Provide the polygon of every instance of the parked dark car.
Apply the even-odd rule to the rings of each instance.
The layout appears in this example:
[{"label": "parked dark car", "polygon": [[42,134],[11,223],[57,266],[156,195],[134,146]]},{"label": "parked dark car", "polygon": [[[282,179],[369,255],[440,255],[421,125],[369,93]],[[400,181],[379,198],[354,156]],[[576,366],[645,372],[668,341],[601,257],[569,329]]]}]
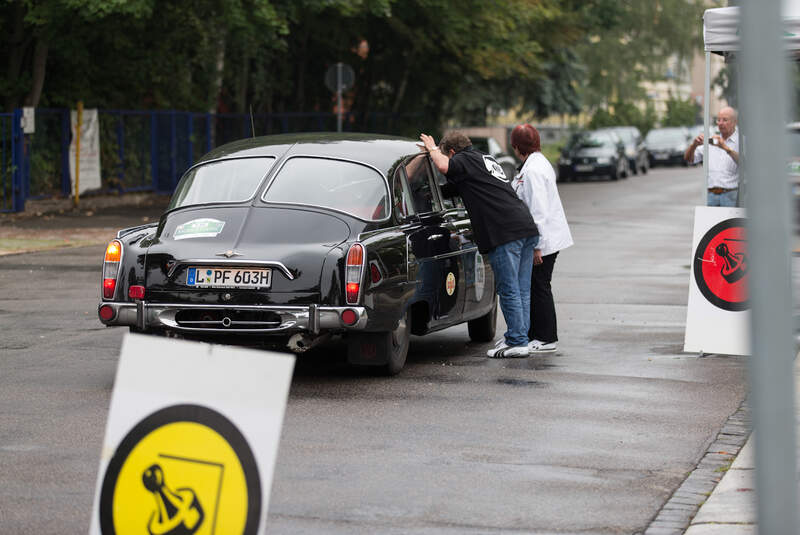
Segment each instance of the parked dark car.
[{"label": "parked dark car", "polygon": [[496,161],[500,164],[507,178],[512,179],[516,174],[516,169],[520,162],[513,156],[503,150],[497,140],[493,137],[477,136],[469,136],[474,148],[486,154],[494,157]]},{"label": "parked dark car", "polygon": [[567,142],[558,161],[558,180],[563,181],[568,181],[581,176],[608,176],[612,181],[628,175],[628,163],[625,155],[623,142],[615,132],[608,130],[602,129],[591,131],[583,131],[574,133]]},{"label": "parked dark car", "polygon": [[673,165],[678,164],[687,165],[683,158],[690,141],[688,129],[684,127],[666,127],[664,128],[657,128],[649,131],[645,140],[650,156],[650,162],[651,166],[658,165]]},{"label": "parked dark car", "polygon": [[[694,125],[687,128],[687,133],[690,142],[700,134],[704,134],[704,127],[703,123],[698,125]],[[718,132],[715,132],[716,128],[712,125],[710,129],[710,135],[718,134]]]},{"label": "parked dark car", "polygon": [[459,197],[444,198],[438,184],[442,178],[413,140],[372,135],[306,134],[262,137],[235,142],[213,150],[185,173],[158,223],[121,230],[107,248],[103,266],[102,299],[97,310],[101,321],[108,326],[127,326],[134,332],[176,335],[194,339],[224,341],[242,339],[285,344],[298,353],[338,336],[345,338],[350,363],[377,367],[389,374],[399,373],[405,362],[411,334],[423,335],[467,321],[470,339],[487,343],[494,338],[497,309],[493,274],[487,260],[477,250],[470,221]]},{"label": "parked dark car", "polygon": [[628,168],[634,174],[642,173],[646,174],[649,169],[650,164],[648,151],[642,135],[638,128],[633,126],[618,126],[605,129],[613,132],[617,134],[623,142],[625,154],[628,160]]}]

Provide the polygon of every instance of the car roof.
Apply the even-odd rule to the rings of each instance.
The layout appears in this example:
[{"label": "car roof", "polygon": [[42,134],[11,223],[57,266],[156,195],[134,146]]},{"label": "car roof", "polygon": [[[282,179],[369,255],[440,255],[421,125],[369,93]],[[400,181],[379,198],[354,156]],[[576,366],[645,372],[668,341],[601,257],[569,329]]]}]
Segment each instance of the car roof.
[{"label": "car roof", "polygon": [[311,156],[347,159],[369,164],[386,174],[398,160],[405,156],[419,152],[419,148],[414,139],[374,134],[348,133],[319,133],[282,134],[243,139],[217,147],[202,157],[197,164],[225,158],[268,156],[279,158],[295,156]]}]

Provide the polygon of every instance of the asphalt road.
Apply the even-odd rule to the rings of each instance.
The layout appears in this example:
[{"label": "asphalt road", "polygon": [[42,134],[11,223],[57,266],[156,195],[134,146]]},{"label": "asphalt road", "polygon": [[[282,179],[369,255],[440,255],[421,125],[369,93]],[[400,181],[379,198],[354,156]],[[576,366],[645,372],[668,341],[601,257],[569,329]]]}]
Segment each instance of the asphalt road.
[{"label": "asphalt road", "polygon": [[[413,339],[406,371],[394,379],[359,374],[334,362],[336,349],[300,361],[293,379],[273,485],[267,533],[276,534],[632,533],[641,532],[698,461],[729,415],[736,411],[745,396],[745,358],[682,354],[694,206],[702,199],[701,169],[660,168],[619,182],[593,181],[563,184],[560,189],[576,244],[558,257],[554,277],[561,340],[558,353],[518,360],[488,360],[483,356],[489,344],[470,344],[464,326]],[[84,533],[88,528],[101,444],[123,329],[104,329],[96,318],[102,245],[0,257],[0,481],[0,533]]]}]

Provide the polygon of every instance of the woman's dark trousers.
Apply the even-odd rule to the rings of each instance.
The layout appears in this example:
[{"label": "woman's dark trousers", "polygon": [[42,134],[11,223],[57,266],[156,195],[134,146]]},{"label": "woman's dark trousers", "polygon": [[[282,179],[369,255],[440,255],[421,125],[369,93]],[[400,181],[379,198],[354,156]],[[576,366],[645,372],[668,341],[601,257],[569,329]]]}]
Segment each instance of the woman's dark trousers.
[{"label": "woman's dark trousers", "polygon": [[543,257],[543,262],[539,265],[534,265],[532,272],[531,285],[531,302],[530,315],[531,321],[528,336],[530,340],[538,340],[544,343],[550,343],[558,341],[556,315],[551,285],[552,273],[558,252]]}]

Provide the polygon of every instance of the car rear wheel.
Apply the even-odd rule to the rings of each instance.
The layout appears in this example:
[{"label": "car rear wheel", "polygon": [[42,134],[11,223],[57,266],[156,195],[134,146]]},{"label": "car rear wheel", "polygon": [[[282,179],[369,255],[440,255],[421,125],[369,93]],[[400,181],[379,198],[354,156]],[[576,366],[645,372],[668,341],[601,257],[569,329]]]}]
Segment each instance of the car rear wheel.
[{"label": "car rear wheel", "polygon": [[497,298],[495,298],[494,305],[490,311],[485,315],[468,322],[468,331],[470,339],[475,342],[489,342],[494,340],[496,328],[497,312]]},{"label": "car rear wheel", "polygon": [[395,375],[403,369],[407,356],[410,343],[410,318],[408,309],[394,330],[385,332],[350,334],[348,341],[348,361],[352,364],[367,366],[375,371],[385,375]]},{"label": "car rear wheel", "polygon": [[610,180],[615,181],[619,179],[620,175],[619,163],[617,162],[613,167],[609,175]]}]

